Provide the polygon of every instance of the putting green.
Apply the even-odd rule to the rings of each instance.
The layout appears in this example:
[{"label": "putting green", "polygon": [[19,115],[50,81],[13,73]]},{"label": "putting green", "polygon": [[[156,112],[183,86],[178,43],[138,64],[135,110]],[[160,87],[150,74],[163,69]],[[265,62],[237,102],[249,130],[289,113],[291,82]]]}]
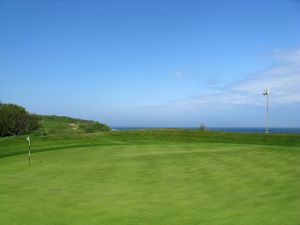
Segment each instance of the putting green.
[{"label": "putting green", "polygon": [[64,225],[68,224],[139,225],[249,225],[300,225],[300,146],[272,146],[241,144],[193,143],[195,144],[181,143],[177,144],[164,144],[96,146],[63,149],[55,151],[32,153],[32,164],[28,166],[26,155],[18,155],[0,158],[0,212],[1,224],[10,225]]}]

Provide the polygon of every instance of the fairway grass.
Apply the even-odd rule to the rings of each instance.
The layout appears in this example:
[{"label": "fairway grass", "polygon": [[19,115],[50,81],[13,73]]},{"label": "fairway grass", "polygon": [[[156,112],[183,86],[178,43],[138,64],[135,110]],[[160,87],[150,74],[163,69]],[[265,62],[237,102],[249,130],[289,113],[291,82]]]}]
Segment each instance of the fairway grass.
[{"label": "fairway grass", "polygon": [[35,152],[32,156],[32,165],[28,165],[26,155],[14,155],[0,158],[0,224],[11,225],[90,225],[94,224],[113,225],[267,225],[300,225],[300,146],[285,146],[223,143],[186,143],[152,144],[141,144],[97,146],[87,146],[63,149],[56,151]]}]

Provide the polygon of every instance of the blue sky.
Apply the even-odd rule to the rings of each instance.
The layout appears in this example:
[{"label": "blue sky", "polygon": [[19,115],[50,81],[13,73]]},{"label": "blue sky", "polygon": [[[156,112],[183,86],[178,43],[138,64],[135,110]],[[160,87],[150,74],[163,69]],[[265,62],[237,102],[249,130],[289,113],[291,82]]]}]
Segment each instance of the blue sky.
[{"label": "blue sky", "polygon": [[208,127],[218,126],[257,127],[264,126],[265,112],[265,99],[261,94],[265,87],[270,87],[270,126],[279,127],[300,127],[300,2],[296,0],[252,0],[246,1],[222,0],[218,1],[160,0],[139,1],[135,0],[87,1],[0,0],[0,101],[24,105],[32,113],[64,115],[101,121],[113,126],[197,126],[203,121]]}]

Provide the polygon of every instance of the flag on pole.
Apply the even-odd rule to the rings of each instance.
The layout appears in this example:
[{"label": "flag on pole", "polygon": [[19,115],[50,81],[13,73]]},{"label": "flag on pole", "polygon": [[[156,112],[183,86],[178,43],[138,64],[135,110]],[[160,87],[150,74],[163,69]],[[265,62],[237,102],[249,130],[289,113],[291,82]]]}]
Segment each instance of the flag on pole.
[{"label": "flag on pole", "polygon": [[264,92],[262,94],[265,96],[269,95],[269,88],[266,88]]},{"label": "flag on pole", "polygon": [[266,104],[266,128],[265,133],[268,133],[268,120],[269,106],[269,97],[270,91],[269,93],[269,88],[266,88],[264,92],[262,93],[265,97],[266,95],[266,101],[267,99]]},{"label": "flag on pole", "polygon": [[30,136],[27,136],[26,140],[28,141],[28,156],[29,164],[30,166],[31,157],[31,153],[30,149],[31,151],[30,147],[31,143]]},{"label": "flag on pole", "polygon": [[28,141],[28,145],[30,146],[30,136],[27,136],[26,140]]}]

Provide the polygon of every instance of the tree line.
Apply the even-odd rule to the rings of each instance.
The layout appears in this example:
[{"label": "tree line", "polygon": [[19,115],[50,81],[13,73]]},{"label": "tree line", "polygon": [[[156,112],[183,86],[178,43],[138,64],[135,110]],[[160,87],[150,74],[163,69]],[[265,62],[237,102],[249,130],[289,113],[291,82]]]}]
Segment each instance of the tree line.
[{"label": "tree line", "polygon": [[39,120],[37,116],[28,112],[27,112],[25,108],[15,104],[5,104],[0,102],[0,135],[1,137],[13,135],[18,135],[27,134],[39,128],[40,127]]}]

